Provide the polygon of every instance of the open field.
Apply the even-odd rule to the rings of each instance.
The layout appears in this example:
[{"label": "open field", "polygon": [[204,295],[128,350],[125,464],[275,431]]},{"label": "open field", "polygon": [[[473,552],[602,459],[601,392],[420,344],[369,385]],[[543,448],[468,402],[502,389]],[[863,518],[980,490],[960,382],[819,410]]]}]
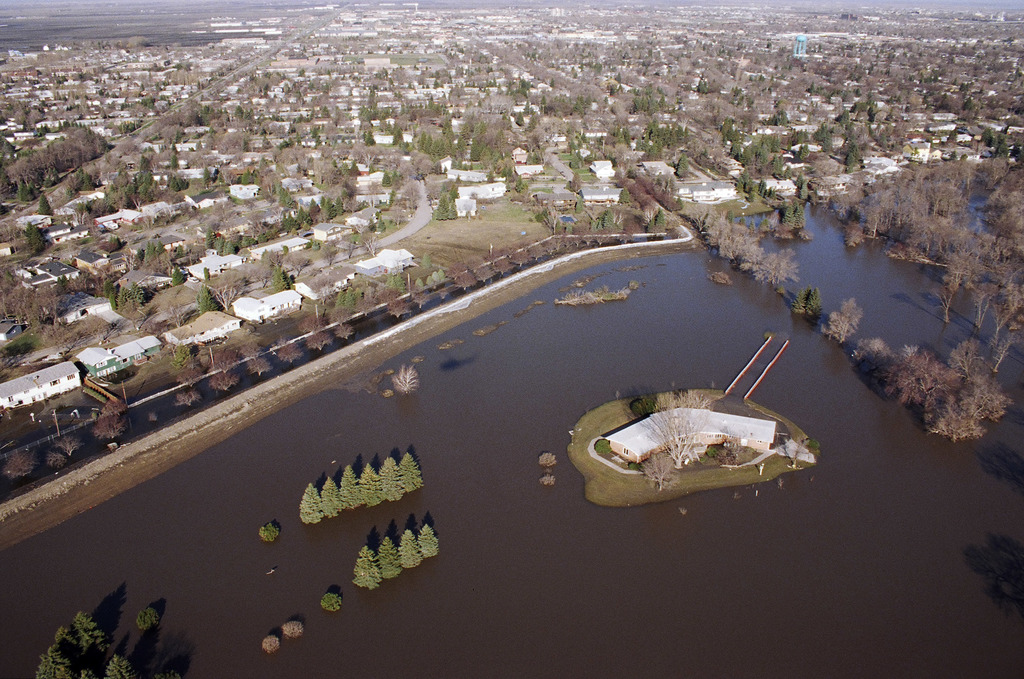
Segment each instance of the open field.
[{"label": "open field", "polygon": [[421,256],[429,254],[434,265],[445,267],[458,262],[476,260],[487,256],[491,250],[539,240],[551,235],[546,226],[533,220],[533,213],[519,206],[505,202],[482,205],[477,217],[443,221],[432,221],[420,232],[402,242],[402,246]]}]

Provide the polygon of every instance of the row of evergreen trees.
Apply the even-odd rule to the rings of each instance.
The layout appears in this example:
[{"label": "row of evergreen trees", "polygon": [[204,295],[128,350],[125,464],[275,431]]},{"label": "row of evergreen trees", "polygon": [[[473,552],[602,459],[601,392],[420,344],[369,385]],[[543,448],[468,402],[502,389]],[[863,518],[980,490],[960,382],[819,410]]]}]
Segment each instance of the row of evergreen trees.
[{"label": "row of evergreen trees", "polygon": [[358,555],[354,568],[353,584],[368,589],[376,589],[384,579],[396,578],[403,570],[416,567],[426,558],[436,556],[439,552],[439,542],[431,524],[424,524],[416,534],[410,529],[406,529],[399,539],[397,547],[389,536],[385,536],[376,552],[368,545],[364,545]]},{"label": "row of evergreen trees", "polygon": [[357,478],[351,464],[345,467],[339,483],[329,476],[319,491],[311,482],[305,490],[299,506],[300,519],[306,524],[317,524],[323,519],[337,516],[341,511],[362,506],[375,506],[384,501],[397,501],[407,493],[421,488],[423,484],[420,468],[414,457],[408,451],[397,464],[393,456],[387,457],[377,470],[371,465],[367,464]]}]

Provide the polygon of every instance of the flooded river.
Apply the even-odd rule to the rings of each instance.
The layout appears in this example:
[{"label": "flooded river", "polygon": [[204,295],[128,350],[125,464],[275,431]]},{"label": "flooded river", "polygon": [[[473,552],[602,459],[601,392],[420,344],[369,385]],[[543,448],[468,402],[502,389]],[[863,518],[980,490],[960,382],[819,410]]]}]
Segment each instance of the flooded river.
[{"label": "flooded river", "polygon": [[[30,676],[58,625],[99,606],[102,623],[118,626],[113,643],[140,665],[186,669],[189,678],[329,676],[424,677],[611,677],[651,675],[709,677],[1019,676],[1024,665],[1024,624],[999,609],[964,554],[992,534],[1024,541],[1024,477],[996,478],[991,467],[1021,465],[1023,425],[1020,354],[1010,354],[999,376],[1018,403],[980,442],[953,444],[925,433],[907,410],[874,394],[839,348],[789,312],[774,292],[735,273],[733,287],[708,282],[709,255],[698,252],[602,265],[539,289],[379,366],[394,369],[420,355],[421,389],[411,397],[385,399],[355,385],[331,385],[143,485],[0,554],[3,651],[0,676]],[[760,344],[767,329],[793,340],[754,398],[797,422],[821,443],[821,464],[775,483],[711,492],[640,509],[609,509],[590,505],[565,452],[570,429],[584,411],[612,398],[681,386],[725,386]],[[827,312],[854,296],[866,313],[857,337],[882,336],[890,345],[917,344],[945,352],[971,332],[961,316],[944,329],[927,270],[890,260],[872,246],[848,251],[826,215],[811,216],[814,242],[796,243],[803,284],[820,287]],[[312,527],[298,522],[298,502],[307,483],[354,461],[412,448],[420,460],[426,487],[396,502],[357,510]],[[369,592],[351,585],[354,558],[369,534],[429,514],[441,542],[441,555]],[[614,289],[636,280],[643,284],[626,302],[568,309],[551,303],[571,280],[588,274]],[[263,636],[296,614],[305,620],[305,634],[268,658],[259,648]],[[166,609],[158,638],[141,644],[133,622],[138,611],[156,600]],[[554,488],[540,486],[537,455],[546,450],[559,455]],[[338,584],[345,600],[339,613],[322,612],[319,597]],[[274,518],[283,526],[277,543],[261,544],[256,528]],[[508,323],[481,337],[472,331],[503,321]],[[455,338],[465,342],[443,351],[437,345]],[[534,299],[547,302],[517,317]]]}]

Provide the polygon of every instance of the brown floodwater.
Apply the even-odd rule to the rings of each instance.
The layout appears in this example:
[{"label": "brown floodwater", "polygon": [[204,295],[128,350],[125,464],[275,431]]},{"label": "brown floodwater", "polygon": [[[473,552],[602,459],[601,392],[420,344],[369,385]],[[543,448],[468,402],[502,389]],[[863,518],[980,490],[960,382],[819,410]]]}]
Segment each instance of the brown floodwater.
[{"label": "brown floodwater", "polygon": [[[388,399],[340,383],[275,414],[163,475],[0,554],[3,575],[0,676],[30,676],[57,626],[98,607],[120,650],[151,670],[176,666],[192,678],[356,675],[382,677],[619,677],[623,676],[768,677],[962,676],[1019,677],[1024,666],[1024,628],[1020,616],[1003,614],[964,554],[996,534],[1024,543],[1021,355],[1010,355],[999,376],[1017,402],[980,442],[953,444],[926,434],[908,411],[874,394],[843,352],[785,309],[775,293],[736,274],[733,287],[714,285],[705,274],[721,264],[698,252],[603,265],[546,286],[379,366],[394,369],[418,354],[422,387],[414,396]],[[779,331],[793,341],[757,392],[756,400],[794,420],[821,442],[821,464],[769,484],[710,492],[639,509],[607,509],[585,502],[582,481],[564,455],[570,429],[584,411],[614,397],[686,386],[725,386],[760,344],[764,330]],[[803,284],[820,286],[827,312],[852,295],[866,311],[858,337],[881,336],[892,345],[917,344],[945,352],[971,332],[963,317],[943,328],[928,271],[888,259],[875,248],[847,250],[826,216],[811,216],[814,242],[796,243]],[[400,500],[307,527],[298,520],[298,501],[306,484],[360,457],[364,461],[413,448],[421,463],[426,487]],[[440,539],[441,554],[371,592],[351,585],[353,562],[369,534],[430,516]],[[626,302],[568,309],[550,304],[570,280],[601,273],[591,284],[619,288],[633,278],[644,284]],[[262,637],[294,615],[305,619],[305,634],[268,658],[259,648]],[[140,643],[133,621],[139,609],[160,599],[165,610],[159,637]],[[556,486],[539,485],[538,453],[557,453]],[[319,598],[332,584],[340,586],[345,602],[337,614],[320,611]],[[272,518],[283,526],[277,543],[261,544],[255,531]],[[509,323],[482,337],[472,331],[502,321]],[[466,341],[447,351],[436,346],[457,337]],[[548,302],[516,318],[534,299]]]}]

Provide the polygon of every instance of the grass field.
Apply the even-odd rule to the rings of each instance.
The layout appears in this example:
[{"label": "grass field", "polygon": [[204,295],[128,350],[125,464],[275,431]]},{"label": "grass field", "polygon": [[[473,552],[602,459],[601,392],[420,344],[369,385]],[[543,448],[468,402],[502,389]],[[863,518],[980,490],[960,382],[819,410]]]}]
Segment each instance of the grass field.
[{"label": "grass field", "polygon": [[492,250],[538,240],[549,235],[547,227],[535,221],[533,212],[507,201],[481,205],[477,217],[443,221],[432,221],[421,231],[402,242],[402,246],[416,253],[418,257],[429,254],[434,265],[445,267],[461,261],[471,261],[486,257]]}]

